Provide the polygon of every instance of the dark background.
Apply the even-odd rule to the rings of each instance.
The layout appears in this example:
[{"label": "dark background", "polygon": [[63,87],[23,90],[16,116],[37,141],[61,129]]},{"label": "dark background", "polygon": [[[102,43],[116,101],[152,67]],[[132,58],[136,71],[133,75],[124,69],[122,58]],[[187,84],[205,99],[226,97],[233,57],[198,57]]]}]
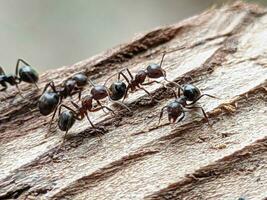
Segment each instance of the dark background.
[{"label": "dark background", "polygon": [[[48,69],[55,68],[65,65],[70,65],[76,62],[87,58],[109,48],[113,47],[130,39],[136,34],[141,32],[148,31],[158,26],[175,23],[183,19],[200,13],[204,10],[216,5],[218,6],[234,1],[216,0],[55,0],[1,0],[0,5],[0,24],[1,28],[0,35],[0,64],[7,72],[13,72],[17,58],[23,58],[41,72]],[[267,5],[266,0],[252,2],[259,2],[264,5]]]}]

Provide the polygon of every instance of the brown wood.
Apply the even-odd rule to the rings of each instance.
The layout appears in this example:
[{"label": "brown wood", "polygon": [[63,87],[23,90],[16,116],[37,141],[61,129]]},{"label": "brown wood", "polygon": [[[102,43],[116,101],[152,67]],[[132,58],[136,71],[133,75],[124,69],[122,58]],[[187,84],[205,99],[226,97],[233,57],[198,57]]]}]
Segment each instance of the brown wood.
[{"label": "brown wood", "polygon": [[[130,95],[125,102],[133,111],[132,115],[119,108],[114,108],[118,114],[115,118],[101,111],[90,115],[94,123],[105,127],[108,131],[100,138],[93,133],[86,119],[76,123],[69,133],[66,142],[62,146],[62,137],[64,133],[57,130],[45,139],[49,117],[41,116],[36,108],[36,102],[41,92],[26,84],[22,84],[21,89],[28,102],[17,95],[15,88],[9,88],[6,93],[1,93],[0,122],[0,199],[16,198],[21,199],[194,199],[237,199],[241,197],[258,200],[267,198],[267,108],[266,104],[267,82],[267,19],[266,10],[255,5],[239,3],[218,9],[212,9],[174,25],[158,28],[148,33],[139,36],[130,42],[69,67],[65,67],[43,74],[39,84],[41,88],[50,80],[55,80],[57,85],[76,72],[84,71],[95,83],[103,83],[107,77],[125,67],[135,72],[146,67],[149,62],[159,62],[163,51],[181,48],[180,50],[167,55],[163,66],[169,79],[181,84],[186,83],[193,83],[206,93],[220,97],[220,99],[202,98],[199,103],[208,113],[212,126],[208,126],[200,112],[194,111],[187,113],[185,120],[177,124],[169,124],[165,113],[162,122],[158,125],[159,110],[172,99],[171,91],[163,89],[161,85],[155,84],[146,87],[159,102],[151,104],[148,96],[142,90]],[[88,86],[83,94],[90,92]]]}]

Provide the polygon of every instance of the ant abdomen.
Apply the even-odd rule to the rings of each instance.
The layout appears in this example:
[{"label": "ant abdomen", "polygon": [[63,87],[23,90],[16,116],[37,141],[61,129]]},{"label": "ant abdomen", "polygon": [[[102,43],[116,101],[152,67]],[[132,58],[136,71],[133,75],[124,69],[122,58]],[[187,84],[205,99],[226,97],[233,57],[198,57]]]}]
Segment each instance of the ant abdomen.
[{"label": "ant abdomen", "polygon": [[37,83],[39,79],[39,76],[36,70],[30,66],[25,65],[25,66],[20,67],[19,70],[19,76],[22,81],[29,83]]},{"label": "ant abdomen", "polygon": [[55,110],[59,103],[60,98],[58,94],[54,92],[45,92],[40,98],[38,102],[38,105],[40,113],[45,116],[50,114]]},{"label": "ant abdomen", "polygon": [[85,74],[81,73],[77,74],[76,74],[71,78],[74,80],[75,80],[78,87],[82,87],[86,86],[86,85],[88,82],[88,78]]},{"label": "ant abdomen", "polygon": [[112,84],[109,89],[111,91],[110,98],[115,101],[118,100],[122,99],[124,97],[127,87],[125,83],[119,80],[119,81],[112,83]]},{"label": "ant abdomen", "polygon": [[200,90],[195,86],[191,84],[187,84],[183,86],[183,95],[186,97],[187,101],[195,101],[201,94]]},{"label": "ant abdomen", "polygon": [[66,110],[62,112],[61,112],[59,117],[58,124],[59,129],[63,131],[68,131],[74,124],[76,120],[75,118],[75,114],[71,111],[70,110]]}]

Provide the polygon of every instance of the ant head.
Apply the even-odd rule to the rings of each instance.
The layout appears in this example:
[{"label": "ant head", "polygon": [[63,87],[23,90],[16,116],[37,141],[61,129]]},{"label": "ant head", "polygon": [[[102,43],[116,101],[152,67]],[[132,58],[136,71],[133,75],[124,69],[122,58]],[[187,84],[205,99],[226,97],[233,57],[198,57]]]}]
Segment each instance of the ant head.
[{"label": "ant head", "polygon": [[89,109],[87,108],[92,108],[92,101],[93,99],[91,95],[87,95],[83,97],[82,100],[82,107],[86,108]]},{"label": "ant head", "polygon": [[200,90],[195,86],[191,84],[185,84],[183,87],[183,94],[186,98],[189,101],[193,101],[197,99],[201,94]]},{"label": "ant head", "polygon": [[140,72],[139,70],[135,76],[135,78],[136,82],[140,83],[140,84],[144,82],[146,78],[147,74],[145,70],[140,70]]},{"label": "ant head", "polygon": [[169,121],[171,122],[172,119],[174,124],[174,122],[175,122],[178,117],[182,114],[183,110],[183,109],[181,105],[178,101],[175,100],[173,101],[172,102],[168,104],[167,109]]},{"label": "ant head", "polygon": [[113,83],[112,84],[109,89],[111,92],[110,97],[111,99],[117,101],[115,100],[120,100],[125,94],[127,87],[125,83],[120,80],[117,81]]},{"label": "ant head", "polygon": [[79,74],[75,74],[72,78],[74,80],[75,80],[78,87],[83,87],[87,84],[88,80],[88,77],[83,73],[77,73]]},{"label": "ant head", "polygon": [[102,85],[98,85],[94,86],[91,90],[91,94],[93,98],[93,99],[98,100],[106,98],[108,96],[108,92],[106,87]]},{"label": "ant head", "polygon": [[164,71],[163,70],[159,64],[151,63],[153,64],[148,65],[147,69],[145,70],[147,70],[147,74],[149,78],[158,78],[166,76],[164,75]]},{"label": "ant head", "polygon": [[58,124],[59,129],[63,131],[67,131],[72,127],[76,120],[75,119],[75,114],[72,112],[74,111],[66,110],[62,112],[59,117]]}]

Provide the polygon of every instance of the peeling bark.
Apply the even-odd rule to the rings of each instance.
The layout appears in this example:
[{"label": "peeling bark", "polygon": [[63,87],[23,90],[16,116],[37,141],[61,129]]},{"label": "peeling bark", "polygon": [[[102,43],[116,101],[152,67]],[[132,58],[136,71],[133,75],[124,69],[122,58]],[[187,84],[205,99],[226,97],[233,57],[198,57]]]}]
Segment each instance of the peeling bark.
[{"label": "peeling bark", "polygon": [[[44,138],[50,117],[41,116],[36,108],[36,102],[41,92],[23,83],[21,87],[23,94],[29,101],[22,99],[13,88],[9,88],[7,93],[0,97],[1,102],[0,111],[0,199],[172,199],[237,199],[241,197],[258,200],[267,198],[267,113],[266,107],[267,79],[267,19],[266,10],[255,5],[238,2],[230,6],[210,10],[174,25],[158,28],[148,33],[140,35],[132,41],[69,67],[65,67],[42,74],[39,85],[41,89],[50,80],[54,80],[57,85],[61,84],[65,79],[78,72],[85,72],[95,83],[103,83],[109,76],[126,67],[135,72],[146,67],[148,63],[159,62],[163,51],[179,50],[167,55],[163,65],[169,79],[178,83],[193,83],[205,93],[217,96],[221,99],[202,98],[199,103],[208,113],[212,126],[207,125],[200,112],[194,111],[187,113],[184,122],[169,125],[166,115],[158,126],[159,110],[172,99],[172,92],[157,84],[146,87],[158,101],[152,104],[146,94],[141,91],[130,94],[125,103],[133,110],[132,116],[124,110],[116,107],[117,117],[102,112],[94,113],[90,115],[95,124],[105,127],[107,131],[100,139],[92,130],[86,120],[76,123],[69,133],[66,142],[62,145],[63,133],[56,129],[50,137]],[[91,91],[88,86],[83,94]]]}]

